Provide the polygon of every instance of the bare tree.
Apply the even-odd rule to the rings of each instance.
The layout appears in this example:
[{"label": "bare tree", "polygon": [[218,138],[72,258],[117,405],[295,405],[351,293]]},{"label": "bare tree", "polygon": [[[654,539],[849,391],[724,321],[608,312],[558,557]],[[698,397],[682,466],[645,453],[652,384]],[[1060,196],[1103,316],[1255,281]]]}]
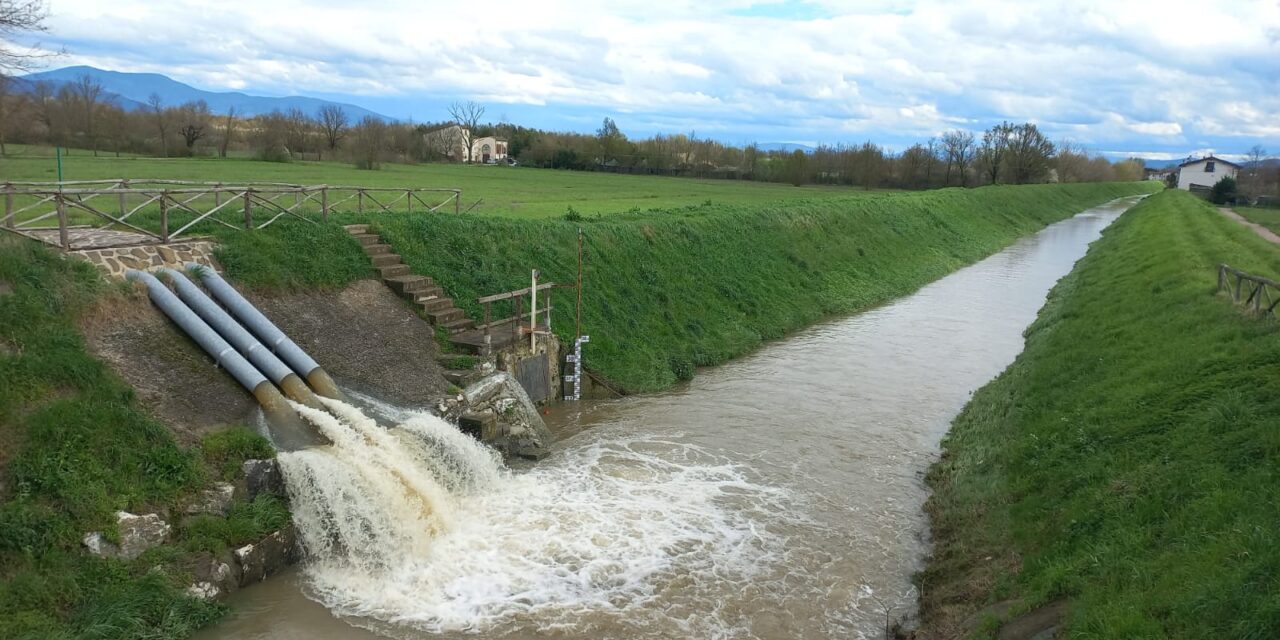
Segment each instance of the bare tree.
[{"label": "bare tree", "polygon": [[359,169],[374,170],[380,169],[386,154],[386,149],[388,145],[388,128],[385,122],[378,118],[366,115],[352,131],[354,147],[352,151],[355,166]]},{"label": "bare tree", "polygon": [[942,140],[943,153],[946,158],[946,171],[944,179],[944,186],[950,186],[951,177],[953,170],[959,174],[961,187],[967,186],[967,169],[973,158],[975,151],[975,137],[971,132],[958,129],[944,133]]},{"label": "bare tree", "polygon": [[229,107],[224,119],[224,124],[223,133],[219,148],[219,155],[223,158],[227,157],[228,150],[234,131],[235,118],[236,110],[234,106]]},{"label": "bare tree", "polygon": [[[0,43],[12,41],[10,36],[23,32],[44,31],[43,21],[47,15],[43,0],[0,0]],[[20,71],[28,70],[33,59],[41,56],[37,48],[24,51],[17,51],[0,46],[0,76],[5,69]]]},{"label": "bare tree", "polygon": [[100,102],[103,92],[103,87],[97,80],[86,74],[78,77],[70,86],[70,91],[81,110],[83,129],[94,155],[98,155],[97,125],[100,114]]},{"label": "bare tree", "polygon": [[313,122],[309,116],[299,108],[289,108],[285,115],[286,126],[286,144],[291,155],[296,154],[303,154],[305,160],[305,151],[312,127]]},{"label": "bare tree", "polygon": [[0,156],[7,155],[5,144],[6,142],[6,134],[12,120],[12,114],[15,100],[10,91],[12,80],[8,77],[0,74]]},{"label": "bare tree", "polygon": [[185,103],[179,111],[181,125],[178,133],[183,137],[188,153],[192,152],[197,141],[206,136],[210,113],[206,101],[201,100]]},{"label": "bare tree", "polygon": [[349,122],[348,116],[343,108],[337,105],[323,105],[319,111],[319,122],[329,150],[331,154],[336,151],[338,145],[346,135]]},{"label": "bare tree", "polygon": [[996,184],[1004,167],[1014,126],[1007,122],[1003,122],[984,132],[981,147],[979,147],[977,158],[982,165],[982,173],[987,177],[990,184]]},{"label": "bare tree", "polygon": [[151,110],[155,120],[160,136],[161,149],[163,157],[168,157],[167,131],[168,127],[168,117],[161,96],[154,92],[149,95],[147,103]]},{"label": "bare tree", "polygon": [[471,162],[471,148],[473,131],[478,127],[486,108],[473,101],[455,102],[449,106],[448,111],[451,117],[460,127],[460,141],[465,150],[465,162]]}]

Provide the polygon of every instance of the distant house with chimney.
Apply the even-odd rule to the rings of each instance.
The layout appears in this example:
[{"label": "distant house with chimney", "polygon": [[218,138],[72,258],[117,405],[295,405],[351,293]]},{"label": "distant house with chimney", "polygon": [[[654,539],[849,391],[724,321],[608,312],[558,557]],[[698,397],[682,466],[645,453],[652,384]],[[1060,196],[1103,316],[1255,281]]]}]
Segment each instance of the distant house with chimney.
[{"label": "distant house with chimney", "polygon": [[1210,156],[1193,160],[1189,160],[1178,165],[1178,174],[1177,187],[1184,190],[1200,192],[1210,190],[1217,182],[1225,177],[1236,178],[1240,166],[1229,161]]},{"label": "distant house with chimney", "polygon": [[492,164],[505,161],[508,157],[508,140],[493,136],[472,138],[470,130],[457,124],[444,124],[423,131],[424,142],[434,155],[455,162]]}]

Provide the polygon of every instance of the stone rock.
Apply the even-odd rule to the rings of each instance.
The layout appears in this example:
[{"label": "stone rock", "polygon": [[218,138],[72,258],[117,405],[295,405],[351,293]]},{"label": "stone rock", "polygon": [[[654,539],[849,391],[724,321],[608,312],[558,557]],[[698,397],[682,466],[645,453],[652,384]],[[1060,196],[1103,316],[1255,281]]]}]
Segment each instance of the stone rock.
[{"label": "stone rock", "polygon": [[267,493],[281,496],[285,496],[285,486],[279,466],[275,459],[259,460],[259,459],[245,461],[242,466],[247,490],[246,496],[249,501],[253,501],[260,493]]},{"label": "stone rock", "polygon": [[156,249],[162,259],[167,263],[174,264],[178,263],[178,257],[172,248],[161,245],[156,247]]},{"label": "stone rock", "polygon": [[83,543],[91,553],[103,557],[133,560],[149,549],[164,543],[168,538],[171,527],[156,514],[136,515],[121,511],[116,513],[120,535],[120,542],[119,546],[107,540],[101,532],[91,532],[84,536]]},{"label": "stone rock", "polygon": [[234,556],[240,568],[239,586],[243,587],[261,581],[292,563],[296,557],[296,536],[292,527],[287,527],[268,536],[257,543],[243,546],[234,551]]},{"label": "stone rock", "polygon": [[229,512],[234,500],[235,486],[229,483],[222,482],[215,484],[212,488],[204,490],[185,507],[185,514],[205,514],[226,516]]},{"label": "stone rock", "polygon": [[186,594],[190,597],[201,600],[208,601],[216,600],[222,596],[224,592],[218,586],[211,583],[202,581],[194,584],[186,589]]},{"label": "stone rock", "polygon": [[552,436],[536,407],[520,384],[511,374],[499,371],[491,374],[469,386],[463,391],[464,401],[472,412],[494,411],[497,415],[501,433],[506,435],[505,447],[510,451],[524,451],[545,450],[552,441]]}]

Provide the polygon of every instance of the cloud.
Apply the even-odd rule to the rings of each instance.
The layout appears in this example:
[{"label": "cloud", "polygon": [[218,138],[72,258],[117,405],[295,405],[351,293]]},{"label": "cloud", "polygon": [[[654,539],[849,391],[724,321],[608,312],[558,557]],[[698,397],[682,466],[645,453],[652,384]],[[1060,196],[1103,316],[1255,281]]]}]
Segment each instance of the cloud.
[{"label": "cloud", "polygon": [[374,3],[286,0],[271,2],[173,0],[169,2],[62,0],[54,5],[46,41],[67,46],[73,62],[124,70],[157,72],[210,89],[354,96],[356,100],[443,101],[459,97],[542,109],[525,114],[555,126],[558,112],[624,114],[638,133],[652,133],[677,122],[731,135],[827,141],[907,141],[959,126],[980,129],[1002,120],[1034,122],[1050,133],[1116,149],[1136,145],[1280,146],[1280,4],[1267,0],[1215,3],[1169,0],[1158,5],[1094,0],[1034,3],[999,0],[889,2],[704,0],[527,3],[501,0],[458,11],[455,2],[395,0]]}]

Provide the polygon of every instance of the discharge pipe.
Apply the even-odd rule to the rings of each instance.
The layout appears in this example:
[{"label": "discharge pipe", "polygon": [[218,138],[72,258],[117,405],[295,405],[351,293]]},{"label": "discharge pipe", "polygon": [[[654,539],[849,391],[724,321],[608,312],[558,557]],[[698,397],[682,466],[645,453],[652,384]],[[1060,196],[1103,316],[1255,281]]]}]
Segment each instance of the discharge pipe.
[{"label": "discharge pipe", "polygon": [[251,331],[298,374],[303,377],[317,394],[334,399],[343,399],[336,385],[327,373],[309,356],[212,269],[197,263],[187,263],[188,271],[198,274],[210,294]]},{"label": "discharge pipe", "polygon": [[325,410],[306,383],[274,354],[261,344],[258,340],[179,271],[165,268],[161,270],[174,286],[178,297],[184,303],[229,343],[254,366],[281,389],[287,397],[301,404],[320,410]]},{"label": "discharge pipe", "polygon": [[257,369],[155,277],[147,272],[131,270],[126,273],[127,280],[143,282],[147,287],[150,300],[214,359],[216,364],[224,369],[257,399],[273,428],[272,435],[276,445],[285,450],[297,450],[325,442],[316,432],[306,425],[292,409],[276,387]]}]

